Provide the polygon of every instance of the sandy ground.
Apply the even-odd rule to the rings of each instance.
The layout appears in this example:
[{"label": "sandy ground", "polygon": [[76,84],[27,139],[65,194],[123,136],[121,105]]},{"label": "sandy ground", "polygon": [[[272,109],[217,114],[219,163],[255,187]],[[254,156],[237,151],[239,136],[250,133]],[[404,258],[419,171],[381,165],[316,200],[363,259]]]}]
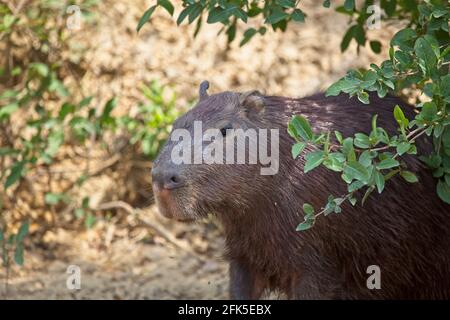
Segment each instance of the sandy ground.
[{"label": "sandy ground", "polygon": [[[321,7],[318,1],[301,1],[308,16],[306,23],[290,26],[286,33],[269,32],[263,37],[256,37],[246,46],[238,48],[238,40],[227,53],[225,39],[216,35],[218,30],[215,26],[202,29],[196,40],[192,38],[193,29],[183,26],[178,28],[165,12],[158,10],[152,24],[147,25],[136,35],[135,28],[141,15],[152,1],[106,1],[97,10],[98,22],[93,26],[86,26],[74,36],[74,52],[84,55],[87,72],[80,81],[86,95],[92,94],[101,102],[116,94],[120,98],[117,112],[133,114],[138,101],[142,100],[141,85],[155,79],[172,86],[178,94],[180,108],[196,98],[198,84],[207,78],[211,83],[210,91],[257,89],[267,93],[301,97],[324,89],[349,69],[366,66],[371,62],[380,62],[385,58],[363,48],[358,56],[354,47],[342,54],[338,46],[347,27],[347,18]],[[167,221],[159,216],[154,205],[140,209],[139,214],[154,222],[176,240],[176,244],[159,231],[142,225],[137,217],[121,212],[125,219],[100,220],[92,230],[83,231],[62,227],[52,228],[40,238],[28,243],[25,267],[14,267],[9,275],[7,293],[5,286],[5,272],[0,270],[1,284],[0,294],[9,299],[55,299],[202,299],[227,298],[227,264],[222,260],[223,240],[219,227],[211,221],[188,225]],[[112,176],[100,176],[89,186],[93,196],[100,203],[113,191],[117,183]],[[78,265],[81,269],[81,290],[69,290],[66,285],[68,265]],[[369,38],[389,39],[392,29],[382,29],[369,33]]]}]

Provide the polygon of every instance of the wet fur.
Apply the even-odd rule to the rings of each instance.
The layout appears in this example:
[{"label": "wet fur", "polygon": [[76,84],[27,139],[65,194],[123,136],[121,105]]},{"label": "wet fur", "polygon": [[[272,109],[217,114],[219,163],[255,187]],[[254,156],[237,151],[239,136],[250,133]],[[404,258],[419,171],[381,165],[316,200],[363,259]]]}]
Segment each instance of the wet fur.
[{"label": "wet fur", "polygon": [[[173,197],[179,214],[201,217],[209,213],[216,214],[224,226],[227,250],[226,255],[230,262],[230,293],[232,298],[258,299],[265,290],[277,290],[294,299],[450,299],[450,208],[437,197],[433,178],[416,157],[405,157],[410,170],[417,173],[421,183],[409,184],[399,177],[386,182],[386,190],[380,195],[373,191],[364,206],[344,204],[342,213],[319,218],[313,228],[304,232],[295,232],[296,226],[303,220],[302,205],[307,202],[318,208],[324,205],[329,194],[339,196],[346,193],[346,185],[341,180],[338,174],[321,167],[307,174],[303,173],[304,159],[293,160],[291,154],[292,138],[286,133],[286,127],[293,114],[300,114],[308,118],[316,132],[327,130],[338,130],[346,137],[358,132],[370,132],[372,114],[378,114],[378,124],[394,135],[397,127],[392,115],[393,105],[402,104],[397,98],[389,97],[381,100],[372,95],[370,106],[363,105],[355,99],[342,96],[326,98],[320,94],[301,99],[264,96],[264,111],[253,112],[239,106],[239,94],[228,92],[203,98],[199,104],[176,122],[174,127],[192,129],[193,120],[203,120],[207,127],[219,127],[228,122],[242,128],[280,128],[280,166],[278,175],[261,176],[257,165],[194,165],[181,168],[189,184]],[[366,286],[367,275],[366,270],[369,265],[378,265],[381,269],[381,290],[369,290]],[[432,145],[424,138],[419,141],[419,153],[428,153]],[[171,146],[170,141],[156,162],[167,161]],[[412,107],[405,106],[407,117],[412,118]]]}]

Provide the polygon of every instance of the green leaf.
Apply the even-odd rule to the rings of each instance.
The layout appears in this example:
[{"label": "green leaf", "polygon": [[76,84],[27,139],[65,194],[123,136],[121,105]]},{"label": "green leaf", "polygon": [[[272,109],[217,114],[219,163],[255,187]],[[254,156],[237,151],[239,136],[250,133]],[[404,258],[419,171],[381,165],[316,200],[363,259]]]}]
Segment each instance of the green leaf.
[{"label": "green leaf", "polygon": [[63,193],[46,193],[45,196],[45,203],[51,205],[55,205],[62,201],[68,201],[68,196]]},{"label": "green leaf", "polygon": [[96,219],[95,217],[90,211],[86,217],[85,221],[85,225],[87,229],[91,229],[94,225],[96,221]]},{"label": "green leaf", "polygon": [[64,131],[62,130],[56,130],[58,131],[53,131],[49,134],[48,139],[47,146],[44,153],[50,157],[53,157],[57,152],[60,147],[64,142]]},{"label": "green leaf", "polygon": [[[194,8],[189,14],[188,23],[190,24],[202,13],[203,9],[202,5],[199,3],[193,4]],[[197,23],[196,29],[194,33],[194,38],[198,32],[200,28],[202,19],[199,19]]]},{"label": "green leaf", "polygon": [[331,1],[329,0],[325,0],[323,3],[323,7],[329,8],[331,3]]},{"label": "green leaf", "polygon": [[156,5],[154,5],[144,12],[143,16],[141,17],[137,26],[137,32],[141,31],[140,30],[147,21],[148,23],[148,21],[156,8]]},{"label": "green leaf", "polygon": [[250,41],[253,36],[259,32],[257,30],[253,28],[248,28],[244,33],[242,41],[240,42],[240,46],[242,46],[246,44],[246,43]]},{"label": "green leaf", "polygon": [[437,184],[437,193],[440,198],[445,202],[448,204],[450,204],[450,186],[442,180],[439,180]]},{"label": "green leaf", "polygon": [[369,43],[371,48],[373,52],[378,54],[379,53],[381,52],[381,46],[382,48],[381,42],[377,41],[370,41],[370,43]]},{"label": "green leaf", "polygon": [[342,151],[349,161],[355,161],[356,159],[356,155],[354,149],[353,142],[353,138],[349,137],[347,138],[345,138],[342,144]]},{"label": "green leaf", "polygon": [[370,152],[367,150],[365,150],[360,156],[358,160],[358,162],[362,164],[363,166],[367,168],[372,162],[372,158]]},{"label": "green leaf", "polygon": [[334,131],[337,141],[341,144],[343,143],[343,139],[342,134],[338,131],[336,130]]},{"label": "green leaf", "polygon": [[[450,74],[444,75],[446,76],[441,77],[441,85],[440,83],[441,91],[442,95],[448,99],[449,99],[450,95]],[[450,46],[448,47],[449,49],[450,47]],[[450,101],[448,101],[449,102],[450,104]]]},{"label": "green leaf", "polygon": [[413,49],[414,41],[417,35],[415,31],[414,30],[410,28],[406,28],[401,30],[395,34],[391,41],[391,46],[398,46],[401,50],[405,51],[409,51]]},{"label": "green leaf", "polygon": [[423,104],[422,109],[420,113],[420,116],[423,117],[424,120],[431,121],[436,117],[437,113],[437,108],[436,104],[432,101],[431,101]]},{"label": "green leaf", "polygon": [[91,102],[93,98],[93,96],[89,96],[84,98],[79,102],[78,107],[81,108],[82,108],[89,105]]},{"label": "green leaf", "polygon": [[157,4],[161,6],[172,16],[173,16],[174,11],[174,7],[170,1],[166,0],[158,0],[157,3]]},{"label": "green leaf", "polygon": [[407,142],[401,142],[397,145],[396,150],[399,155],[402,155],[408,151],[410,150],[411,144]]},{"label": "green leaf", "polygon": [[324,160],[323,165],[329,169],[334,171],[337,172],[341,172],[343,169],[344,164],[346,159],[345,155],[339,152],[332,152],[334,153],[329,153],[327,158]]},{"label": "green leaf", "polygon": [[341,51],[343,52],[348,48],[350,41],[354,38],[360,46],[365,44],[365,32],[361,25],[356,24],[350,27],[347,31],[342,40],[341,45]]},{"label": "green leaf", "polygon": [[372,118],[371,124],[372,128],[372,132],[374,132],[374,134],[378,135],[377,128],[377,120],[378,116],[376,113]]},{"label": "green leaf", "polygon": [[305,20],[305,16],[303,12],[299,9],[295,9],[293,13],[292,14],[292,19],[297,22],[304,22]]},{"label": "green leaf", "polygon": [[326,96],[336,96],[342,91],[341,88],[341,84],[340,80],[334,83],[329,87],[327,89],[325,93]]},{"label": "green leaf", "polygon": [[232,24],[227,30],[226,33],[228,38],[228,42],[232,42],[235,38],[236,34],[236,24]]},{"label": "green leaf", "polygon": [[48,76],[50,71],[48,66],[46,64],[42,63],[32,63],[29,65],[29,69],[32,70],[33,70],[42,77],[46,77]]},{"label": "green leaf", "polygon": [[424,37],[421,37],[416,40],[414,47],[414,50],[416,55],[419,60],[423,61],[423,65],[421,64],[422,69],[429,72],[431,70],[435,67],[437,62],[437,58],[435,53],[431,45]]},{"label": "green leaf", "polygon": [[404,178],[407,182],[412,183],[418,182],[418,178],[417,177],[413,172],[409,171],[401,171],[400,175]]},{"label": "green leaf", "polygon": [[353,38],[354,29],[353,28],[354,26],[348,29],[346,33],[345,33],[340,45],[341,52],[344,52],[348,47],[352,38]]},{"label": "green leaf", "polygon": [[434,154],[428,157],[420,157],[420,161],[421,160],[427,164],[427,166],[431,168],[431,169],[435,169],[439,168],[442,162],[442,157],[436,154]]},{"label": "green leaf", "polygon": [[314,220],[307,220],[301,223],[297,226],[296,231],[304,231],[310,229],[314,224]]},{"label": "green leaf", "polygon": [[369,173],[366,167],[363,166],[363,165],[356,161],[349,161],[345,167],[344,168],[344,173],[350,177],[357,180],[365,182],[369,179]]},{"label": "green leaf", "polygon": [[21,225],[16,236],[16,243],[22,243],[25,237],[28,233],[29,229],[29,223],[30,222],[26,221],[21,224]]},{"label": "green leaf", "polygon": [[306,146],[306,143],[302,142],[298,142],[292,146],[292,157],[295,159],[300,155]]},{"label": "green leaf", "polygon": [[0,157],[5,156],[14,155],[19,153],[19,151],[8,147],[4,148],[5,147],[0,147]]},{"label": "green leaf", "polygon": [[208,16],[207,23],[212,24],[219,22],[223,22],[222,23],[226,22],[233,12],[238,7],[234,6],[232,6],[225,9],[224,9],[220,7],[215,7],[214,9],[210,11]]},{"label": "green leaf", "polygon": [[345,10],[348,11],[353,11],[355,7],[355,0],[345,0],[344,5]]},{"label": "green leaf", "polygon": [[19,109],[19,105],[17,102],[13,102],[11,103],[1,107],[0,110],[0,119],[5,118],[3,117],[8,117],[14,112]]},{"label": "green leaf", "polygon": [[409,154],[417,154],[417,149],[415,145],[413,144],[407,152]]},{"label": "green leaf", "polygon": [[110,118],[110,115],[112,111],[117,105],[117,100],[114,96],[113,98],[109,99],[106,103],[101,116],[100,121],[104,123]]},{"label": "green leaf", "polygon": [[399,166],[400,165],[398,161],[394,159],[390,158],[388,158],[383,160],[376,165],[377,169],[381,170],[384,169],[388,169]]},{"label": "green leaf", "polygon": [[408,126],[409,122],[409,121],[405,116],[403,112],[399,106],[397,104],[394,109],[394,117],[399,125],[401,126],[399,127],[405,128]]},{"label": "green leaf", "polygon": [[19,243],[16,247],[14,253],[14,261],[15,261],[17,265],[22,266],[24,263],[24,248],[22,243]]},{"label": "green leaf", "polygon": [[75,105],[66,102],[62,105],[58,115],[58,117],[61,121],[65,119],[68,114],[75,112]]},{"label": "green leaf", "polygon": [[67,89],[59,79],[58,79],[52,73],[52,76],[50,80],[50,83],[48,87],[48,90],[52,92],[56,92],[60,97],[66,97],[70,94],[69,93]]},{"label": "green leaf", "polygon": [[5,189],[7,189],[20,179],[23,173],[25,167],[25,163],[22,161],[16,163],[11,167],[11,171],[9,175],[6,180],[5,184],[4,185]]},{"label": "green leaf", "polygon": [[7,89],[0,94],[0,99],[10,99],[16,97],[19,93],[19,92],[15,90],[11,90]]},{"label": "green leaf", "polygon": [[291,122],[298,135],[306,141],[310,141],[313,137],[313,133],[309,122],[306,118],[302,116],[297,115],[292,118]]},{"label": "green leaf", "polygon": [[363,91],[359,91],[357,94],[358,100],[365,104],[369,104],[369,94],[367,92]]},{"label": "green leaf", "polygon": [[294,8],[295,6],[295,1],[293,0],[279,0],[277,1],[282,7],[287,8]]},{"label": "green leaf", "polygon": [[85,212],[83,208],[76,208],[74,212],[75,216],[79,219],[82,219],[80,218],[84,217]]},{"label": "green leaf", "polygon": [[180,25],[184,20],[196,7],[195,5],[189,5],[189,6],[183,9],[180,13],[177,19],[177,25]]},{"label": "green leaf", "polygon": [[368,148],[370,147],[370,143],[369,138],[366,134],[360,133],[356,133],[355,135],[354,144],[356,147],[363,148]]},{"label": "green leaf", "polygon": [[305,156],[306,162],[304,168],[304,173],[306,173],[319,166],[324,160],[324,152],[322,151],[315,151],[310,153],[309,153]]},{"label": "green leaf", "polygon": [[15,21],[16,20],[15,16],[10,14],[5,14],[3,18],[3,26],[5,29],[9,29]]},{"label": "green leaf", "polygon": [[444,175],[444,171],[442,167],[437,168],[439,169],[433,170],[432,175],[434,176],[432,177],[438,178],[442,177]]},{"label": "green leaf", "polygon": [[11,71],[11,75],[13,76],[17,76],[21,74],[22,72],[22,70],[20,66],[18,66],[14,67]]},{"label": "green leaf", "polygon": [[306,215],[310,215],[314,214],[314,210],[313,206],[308,203],[304,203],[303,206],[303,210]]},{"label": "green leaf", "polygon": [[383,190],[385,185],[385,181],[384,177],[379,171],[375,171],[375,182],[377,187],[378,193],[381,193]]},{"label": "green leaf", "polygon": [[270,24],[275,24],[285,19],[290,15],[279,8],[275,8],[270,15],[266,18],[265,23]]},{"label": "green leaf", "polygon": [[356,25],[353,32],[353,36],[359,45],[364,45],[366,40],[365,36],[365,32],[363,27],[360,25]]},{"label": "green leaf", "polygon": [[371,193],[374,191],[375,187],[373,186],[372,186],[368,188],[365,193],[361,202],[364,205],[365,202]]}]

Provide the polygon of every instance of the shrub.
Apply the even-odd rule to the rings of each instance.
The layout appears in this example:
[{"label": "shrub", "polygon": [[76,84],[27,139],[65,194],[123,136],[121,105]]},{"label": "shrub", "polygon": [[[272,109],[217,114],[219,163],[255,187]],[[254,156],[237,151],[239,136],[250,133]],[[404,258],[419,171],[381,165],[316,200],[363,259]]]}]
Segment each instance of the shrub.
[{"label": "shrub", "polygon": [[[78,196],[80,187],[100,172],[90,168],[91,148],[99,149],[112,158],[119,152],[112,147],[117,139],[125,137],[125,145],[134,144],[150,161],[167,137],[167,131],[177,115],[175,108],[175,93],[169,100],[165,98],[166,87],[154,81],[148,86],[143,86],[143,94],[147,100],[140,105],[135,117],[113,115],[119,101],[114,97],[107,98],[105,103],[97,103],[98,97],[84,96],[77,86],[68,86],[64,83],[78,83],[77,74],[85,64],[72,54],[69,29],[66,24],[69,19],[61,19],[73,2],[43,1],[19,1],[24,7],[17,8],[7,3],[0,3],[0,48],[5,54],[0,57],[0,246],[3,264],[8,272],[12,259],[19,265],[23,265],[24,239],[32,222],[43,226],[41,219],[28,213],[13,217],[4,213],[13,211],[19,195],[12,192],[25,188],[34,197],[33,210],[40,212],[73,212],[73,219],[78,218],[89,228],[96,222],[96,208],[91,208],[89,196],[82,199]],[[69,179],[62,189],[55,190],[50,181],[57,179],[63,180],[60,169],[64,159],[61,152],[70,148],[80,150],[84,159],[83,166],[74,170],[75,180]],[[95,21],[86,11],[96,6],[96,1],[86,0],[76,2],[82,9],[81,16],[86,24]],[[33,184],[44,184],[36,195]],[[30,181],[38,175],[44,177],[43,181]],[[43,198],[42,203],[35,198]],[[78,69],[73,71],[75,63]]]}]

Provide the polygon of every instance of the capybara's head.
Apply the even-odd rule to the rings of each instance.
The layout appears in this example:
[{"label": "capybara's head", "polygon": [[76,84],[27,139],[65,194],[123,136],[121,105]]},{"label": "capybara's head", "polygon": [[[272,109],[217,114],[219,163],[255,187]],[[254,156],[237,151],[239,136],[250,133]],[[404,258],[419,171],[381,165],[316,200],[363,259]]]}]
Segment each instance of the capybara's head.
[{"label": "capybara's head", "polygon": [[[208,82],[204,81],[200,86],[200,97],[196,106],[174,122],[172,131],[164,147],[153,164],[152,173],[152,183],[156,201],[161,213],[167,217],[179,220],[194,220],[230,206],[238,207],[244,207],[251,198],[253,192],[258,192],[258,187],[252,184],[262,177],[261,172],[263,166],[258,159],[255,151],[258,129],[269,127],[264,116],[265,104],[264,97],[257,90],[243,93],[225,92],[212,95],[207,95]],[[239,145],[238,133],[244,134],[244,145]],[[267,146],[271,151],[275,144]],[[240,157],[244,156],[244,164]]]}]

